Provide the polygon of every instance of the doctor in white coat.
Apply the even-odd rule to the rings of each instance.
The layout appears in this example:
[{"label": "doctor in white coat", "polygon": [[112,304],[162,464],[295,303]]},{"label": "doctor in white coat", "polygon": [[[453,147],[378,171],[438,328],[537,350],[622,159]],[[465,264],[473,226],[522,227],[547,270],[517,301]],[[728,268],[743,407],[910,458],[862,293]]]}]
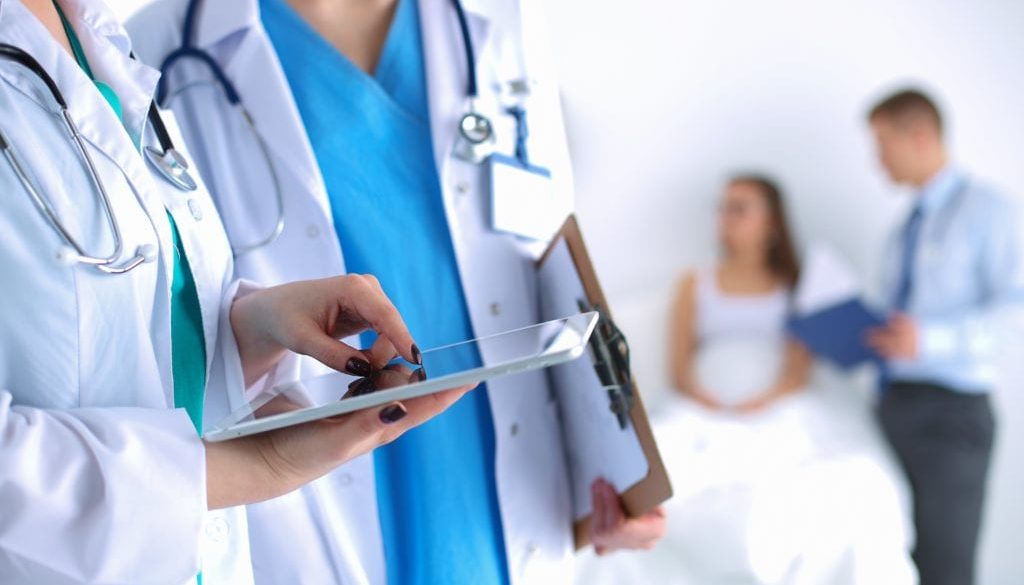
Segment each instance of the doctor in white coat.
[{"label": "doctor in white coat", "polygon": [[[196,429],[242,404],[244,390],[271,381],[288,348],[316,356],[336,368],[358,353],[335,339],[371,326],[382,333],[377,358],[393,353],[393,346],[412,359],[412,340],[395,310],[371,278],[351,275],[260,290],[234,280],[229,243],[206,188],[194,173],[164,176],[140,154],[139,145],[189,158],[172,116],[150,109],[158,72],[130,58],[128,37],[101,0],[61,0],[59,12],[52,0],[0,0],[0,301],[0,584],[60,585],[65,583],[144,584],[194,583],[200,570],[207,583],[252,583],[244,508],[238,506],[286,493],[420,423],[460,395],[459,390],[445,393],[442,400],[409,401],[341,418],[223,443],[203,443]],[[186,365],[206,375],[199,378],[194,400],[183,404],[174,352],[189,353],[172,333],[180,322],[176,302],[191,288],[199,321],[191,332],[205,359]]]},{"label": "doctor in white coat", "polygon": [[[540,1],[465,0],[461,15],[450,0],[424,0],[417,3],[425,71],[431,147],[444,212],[473,334],[483,336],[538,322],[533,266],[537,254],[573,207],[568,153]],[[163,0],[147,6],[128,23],[141,58],[154,66],[165,64],[165,104],[177,113],[220,210],[237,256],[238,275],[268,284],[318,277],[345,270],[346,251],[340,242],[324,176],[337,170],[321,168],[307,131],[344,134],[352,127],[306,128],[279,53],[265,29],[258,0]],[[494,470],[508,580],[514,585],[570,582],[573,556],[572,508],[557,411],[542,371],[489,381],[488,394],[495,439]],[[389,579],[376,499],[374,459],[366,456],[296,493],[249,508],[257,582],[384,584]],[[404,10],[394,2],[294,2],[287,3],[341,54],[368,73],[382,55],[392,16]],[[516,153],[529,151],[530,161],[551,171],[540,200],[518,205],[529,219],[527,226],[515,217],[493,218],[489,166],[478,161],[486,152]],[[601,553],[619,548],[649,548],[665,528],[660,511],[639,519],[624,519],[617,495],[609,484],[599,483],[593,487],[595,520],[591,537]],[[467,156],[467,143],[458,133],[465,113],[482,113],[493,126],[495,140]],[[528,112],[529,137],[509,112],[511,106]],[[296,375],[315,375],[317,367],[307,362]],[[468,80],[476,81],[477,95],[467,96]],[[410,164],[396,151],[394,165]],[[316,69],[318,55],[310,54],[310,67]],[[385,218],[365,217],[371,226]]]}]

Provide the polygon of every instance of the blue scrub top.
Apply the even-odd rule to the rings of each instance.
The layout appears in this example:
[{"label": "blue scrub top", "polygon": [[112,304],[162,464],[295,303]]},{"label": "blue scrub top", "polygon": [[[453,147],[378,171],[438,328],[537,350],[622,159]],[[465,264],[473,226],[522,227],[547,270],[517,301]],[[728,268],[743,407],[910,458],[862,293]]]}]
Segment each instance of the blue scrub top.
[{"label": "blue scrub top", "polygon": [[[374,274],[405,319],[421,349],[473,338],[473,332],[447,223],[433,153],[418,11],[415,0],[400,0],[375,75],[367,75],[318,34],[282,0],[260,0],[262,20],[282,64],[326,184],[335,225],[349,272]],[[485,387],[471,392],[448,411],[375,452],[377,494],[389,583],[406,585],[509,583],[496,485],[494,428]],[[364,336],[362,341],[368,348],[373,336]]]}]

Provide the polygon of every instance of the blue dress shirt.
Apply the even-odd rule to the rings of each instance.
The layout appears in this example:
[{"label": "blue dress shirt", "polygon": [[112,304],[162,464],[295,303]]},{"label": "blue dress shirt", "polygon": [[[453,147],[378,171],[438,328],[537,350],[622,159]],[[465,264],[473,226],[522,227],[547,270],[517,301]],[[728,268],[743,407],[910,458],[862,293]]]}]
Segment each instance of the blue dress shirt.
[{"label": "blue dress shirt", "polygon": [[[400,0],[377,67],[372,77],[360,69],[319,35],[282,0],[260,0],[262,20],[279,57],[325,182],[335,226],[349,272],[375,274],[423,349],[474,337],[449,231],[433,155],[417,0]],[[508,574],[495,477],[495,437],[487,391],[482,387],[470,393],[443,414],[374,452],[378,504],[389,583],[404,585],[507,584]],[[363,343],[369,346],[373,336],[364,336]]]},{"label": "blue dress shirt", "polygon": [[[888,243],[883,288],[890,309],[905,311],[920,324],[918,358],[914,360],[891,360],[887,366],[890,381],[908,381],[936,383],[961,392],[978,393],[990,391],[994,384],[995,353],[1009,325],[1019,319],[1024,305],[1024,275],[1015,209],[1012,202],[951,165],[939,173],[920,191],[915,207],[921,215],[916,229],[910,220],[901,224]],[[916,237],[908,254],[908,232]],[[903,265],[908,257],[911,264],[907,270]]]}]

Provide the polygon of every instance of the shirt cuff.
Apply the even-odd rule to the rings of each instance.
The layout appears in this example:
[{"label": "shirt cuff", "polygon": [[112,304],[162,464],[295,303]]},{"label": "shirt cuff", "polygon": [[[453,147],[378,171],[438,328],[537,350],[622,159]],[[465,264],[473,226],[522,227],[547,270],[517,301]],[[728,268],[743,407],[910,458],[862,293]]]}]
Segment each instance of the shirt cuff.
[{"label": "shirt cuff", "polygon": [[956,353],[959,345],[959,335],[958,328],[949,323],[933,320],[919,321],[918,352],[918,360],[926,360],[941,359]]}]

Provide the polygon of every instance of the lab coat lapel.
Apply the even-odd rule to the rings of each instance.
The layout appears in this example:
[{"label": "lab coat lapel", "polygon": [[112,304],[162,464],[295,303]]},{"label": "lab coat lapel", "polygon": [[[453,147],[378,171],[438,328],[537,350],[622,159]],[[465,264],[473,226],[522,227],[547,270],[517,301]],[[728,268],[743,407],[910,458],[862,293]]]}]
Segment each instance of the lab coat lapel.
[{"label": "lab coat lapel", "polygon": [[[76,33],[87,53],[101,67],[93,72],[108,82],[121,100],[124,115],[129,131],[137,134],[130,138],[127,133],[108,131],[122,124],[77,63],[49,34],[38,20],[21,4],[6,2],[0,8],[0,40],[18,47],[32,55],[48,73],[64,96],[70,114],[84,139],[118,167],[139,194],[147,213],[152,217],[159,217],[161,203],[153,197],[150,171],[132,142],[144,131],[148,106],[158,75],[156,71],[128,57],[128,36],[99,0],[72,0],[64,4],[69,20],[76,23]],[[53,110],[55,104],[36,76],[18,66],[0,67],[0,76],[48,109]],[[160,242],[170,241],[170,234],[163,223],[156,221]],[[169,262],[171,251],[161,246],[165,259]],[[70,218],[67,223],[74,229],[78,227]]]},{"label": "lab coat lapel", "polygon": [[[4,2],[0,7],[0,41],[17,46],[34,57],[53,79],[68,105],[69,113],[98,165],[103,158],[113,163],[124,176],[136,194],[156,233],[158,247],[163,260],[160,265],[165,282],[170,282],[173,253],[169,224],[163,220],[163,203],[155,194],[151,171],[140,155],[128,133],[110,131],[122,126],[114,112],[76,62],[49,34],[38,20],[20,3]],[[124,115],[129,127],[139,134],[143,133],[149,103],[158,76],[157,72],[129,58],[127,36],[102,2],[95,0],[76,0],[63,5],[87,54],[96,56],[90,60],[102,65],[93,72],[108,82],[121,100]],[[54,111],[55,105],[39,79],[20,66],[0,67],[0,76],[48,110]],[[73,232],[81,232],[81,226],[76,219],[81,215],[61,208],[63,202],[58,198],[53,203],[66,226]],[[151,330],[154,347],[169,354],[168,335],[161,319]],[[167,404],[173,404],[169,367],[161,370]],[[169,286],[158,307],[169,307]],[[119,210],[119,221],[125,221],[125,210]],[[99,247],[108,250],[112,239]],[[68,148],[73,144],[68,136]]]},{"label": "lab coat lapel", "polygon": [[248,30],[259,24],[259,8],[256,0],[200,0],[194,34],[194,41],[196,45],[207,49],[236,32]]},{"label": "lab coat lapel", "polygon": [[[124,143],[132,150],[131,143],[123,136],[100,129],[121,124],[76,61],[49,34],[38,20],[20,3],[4,3],[0,30],[0,40],[20,48],[34,58],[53,80],[65,99],[70,113],[84,136],[117,162],[122,164]],[[122,29],[114,29],[104,21],[104,15],[88,2],[67,2],[67,18],[72,22],[97,77],[110,85],[120,97],[129,132],[141,134],[152,89],[158,74],[151,69],[128,59],[126,45],[116,42],[119,37],[127,41]],[[11,64],[0,69],[0,75],[47,109],[54,111],[55,104],[35,74],[22,67]]]},{"label": "lab coat lapel", "polygon": [[322,177],[286,78],[271,43],[262,26],[255,22],[246,32],[237,49],[222,65],[229,79],[235,84],[243,103],[253,117],[257,131],[273,153],[274,164],[283,164],[285,191],[293,190],[296,183],[316,200],[330,222],[331,214]]}]

